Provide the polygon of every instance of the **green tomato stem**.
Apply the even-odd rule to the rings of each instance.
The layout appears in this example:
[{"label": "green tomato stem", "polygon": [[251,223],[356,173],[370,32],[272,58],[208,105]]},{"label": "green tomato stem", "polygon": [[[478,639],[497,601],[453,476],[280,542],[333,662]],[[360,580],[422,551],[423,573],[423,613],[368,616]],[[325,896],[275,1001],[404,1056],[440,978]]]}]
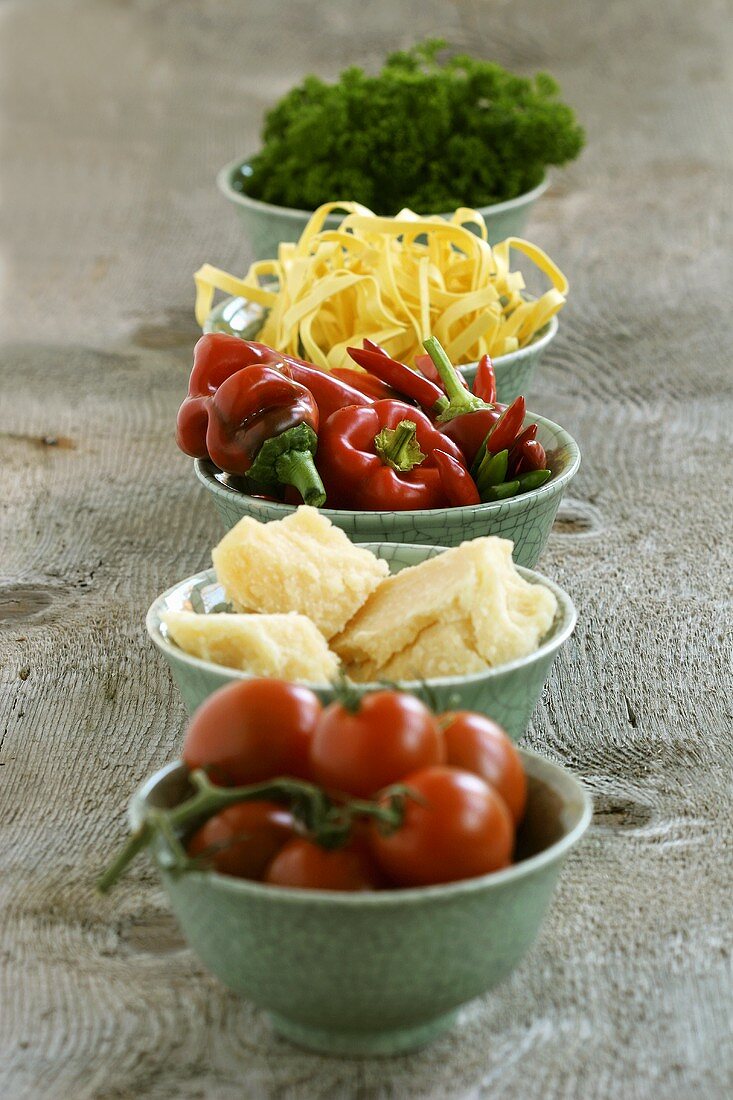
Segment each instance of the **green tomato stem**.
[{"label": "green tomato stem", "polygon": [[404,790],[390,792],[389,804],[384,806],[376,802],[344,798],[343,804],[334,803],[320,787],[304,781],[283,777],[252,785],[229,788],[218,787],[211,783],[203,770],[197,769],[189,777],[195,793],[179,805],[167,810],[149,808],[142,822],[97,882],[97,890],[106,893],[140,852],[150,845],[156,835],[165,839],[170,855],[170,869],[178,871],[200,867],[200,863],[189,859],[178,837],[193,822],[207,819],[228,806],[238,803],[261,800],[283,802],[288,805],[311,839],[325,848],[339,847],[350,838],[354,817],[369,817],[375,819],[387,832],[399,828],[404,815]]}]

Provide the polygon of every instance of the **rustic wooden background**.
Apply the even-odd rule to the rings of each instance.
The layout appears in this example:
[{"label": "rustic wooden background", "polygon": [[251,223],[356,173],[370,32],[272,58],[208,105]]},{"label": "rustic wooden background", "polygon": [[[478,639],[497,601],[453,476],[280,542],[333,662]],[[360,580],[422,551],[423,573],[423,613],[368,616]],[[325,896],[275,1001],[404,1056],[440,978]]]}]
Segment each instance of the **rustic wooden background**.
[{"label": "rustic wooden background", "polygon": [[[731,8],[715,0],[512,0],[280,0],[6,0],[0,11],[4,300],[1,403],[0,698],[0,1092],[4,1098],[444,1098],[722,1098],[731,1082],[731,438],[731,226]],[[212,185],[217,167],[254,144],[262,110],[308,69],[334,75],[347,61],[375,65],[386,50],[430,31],[527,71],[551,68],[588,129],[588,150],[541,202],[530,231],[571,277],[571,301],[531,405],[569,427],[581,443],[584,464],[541,566],[571,591],[581,612],[576,639],[559,661],[526,740],[572,768],[595,794],[597,813],[588,838],[569,863],[542,938],[507,985],[468,1010],[462,1028],[423,1053],[390,1061],[338,1061],[307,1055],[272,1037],[263,1016],[211,979],[183,945],[152,872],[143,861],[109,899],[94,895],[93,878],[123,834],[125,799],[143,776],[177,754],[184,715],[166,669],[145,639],[144,611],[160,589],[205,565],[218,525],[171,437],[194,343],[192,271],[204,260],[242,269],[247,259],[234,217]]]}]

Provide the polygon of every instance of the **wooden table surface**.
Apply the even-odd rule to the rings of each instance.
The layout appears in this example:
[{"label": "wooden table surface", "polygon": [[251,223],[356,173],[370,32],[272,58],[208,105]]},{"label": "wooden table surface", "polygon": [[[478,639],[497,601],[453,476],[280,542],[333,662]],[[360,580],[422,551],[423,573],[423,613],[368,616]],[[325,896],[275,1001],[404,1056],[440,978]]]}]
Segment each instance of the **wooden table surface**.
[{"label": "wooden table surface", "polygon": [[[717,0],[570,0],[566,2],[394,0],[146,0],[6,1],[0,22],[3,227],[0,595],[0,1094],[5,1098],[272,1098],[723,1097],[731,1083],[731,434],[730,183],[731,9]],[[333,75],[349,61],[374,66],[385,51],[431,31],[527,72],[550,68],[588,129],[588,149],[540,202],[529,232],[568,272],[572,294],[531,405],[572,430],[584,460],[540,567],[572,592],[581,614],[575,639],[557,662],[526,742],[575,770],[595,796],[595,823],[567,867],[539,941],[511,981],[467,1010],[461,1028],[422,1053],[389,1061],[332,1060],[306,1054],[273,1037],[262,1015],[209,977],[184,946],[150,866],[141,860],[110,898],[96,896],[92,880],[124,833],[125,800],[143,777],[176,755],[185,716],[166,668],[145,638],[144,611],[159,590],[206,565],[218,524],[171,436],[195,337],[191,272],[204,260],[243,270],[247,260],[238,225],[212,182],[219,166],[254,145],[262,110],[307,70]]]}]

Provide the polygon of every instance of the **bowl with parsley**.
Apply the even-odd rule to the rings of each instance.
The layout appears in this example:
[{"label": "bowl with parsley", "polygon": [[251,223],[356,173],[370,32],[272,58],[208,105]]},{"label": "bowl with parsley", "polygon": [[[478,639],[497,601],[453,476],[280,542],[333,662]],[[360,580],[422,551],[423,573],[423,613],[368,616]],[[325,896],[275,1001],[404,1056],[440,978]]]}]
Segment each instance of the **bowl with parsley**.
[{"label": "bowl with parsley", "polygon": [[[310,75],[275,104],[265,117],[260,151],[227,164],[218,175],[218,186],[239,215],[255,259],[276,255],[278,243],[298,241],[313,211],[335,195],[356,202],[389,217],[406,208],[420,214],[438,214],[461,207],[478,209],[486,220],[490,244],[521,233],[534,203],[548,187],[547,168],[575,159],[585,140],[572,109],[560,99],[559,87],[550,75],[542,72],[531,78],[514,75],[495,63],[461,54],[447,56],[443,40],[431,40],[389,56],[380,72],[371,76],[358,67],[347,68],[333,84]],[[334,215],[325,228],[335,228],[341,219]]]}]

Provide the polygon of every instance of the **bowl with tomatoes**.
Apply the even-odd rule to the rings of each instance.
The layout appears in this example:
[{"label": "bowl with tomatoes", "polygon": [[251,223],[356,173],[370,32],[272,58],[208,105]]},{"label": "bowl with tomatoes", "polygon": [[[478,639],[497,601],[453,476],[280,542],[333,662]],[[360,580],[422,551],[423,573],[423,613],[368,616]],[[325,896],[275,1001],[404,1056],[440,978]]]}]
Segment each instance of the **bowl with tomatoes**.
[{"label": "bowl with tomatoes", "polygon": [[134,795],[129,811],[132,839],[99,884],[106,890],[136,853],[149,848],[185,937],[206,967],[228,986],[267,1012],[277,1032],[305,1047],[333,1054],[394,1054],[419,1047],[452,1026],[462,1005],[492,989],[517,967],[537,935],[563,863],[589,825],[590,798],[569,771],[532,752],[517,748],[494,721],[466,710],[435,714],[413,695],[383,688],[358,702],[336,699],[325,708],[308,688],[274,680],[254,680],[220,689],[193,717],[183,742],[182,759],[155,772]]},{"label": "bowl with tomatoes", "polygon": [[[463,676],[453,676],[401,682],[400,686],[439,707],[459,706],[492,714],[515,741],[523,736],[556,657],[571,636],[578,617],[570,595],[552,580],[537,572],[519,567],[518,571],[526,581],[547,587],[557,599],[557,612],[549,631],[534,652],[508,663]],[[188,653],[176,645],[168,635],[161,616],[166,612],[199,607],[202,613],[215,612],[227,598],[213,570],[205,570],[174,585],[155,600],[147,612],[146,627],[152,641],[168,663],[189,714],[222,685],[250,678],[248,673],[220,665]],[[391,574],[440,554],[446,547],[387,543],[365,544],[378,558],[387,561]],[[333,683],[308,684],[325,703],[333,700],[336,689]],[[375,685],[353,684],[354,692],[370,690]]]}]

